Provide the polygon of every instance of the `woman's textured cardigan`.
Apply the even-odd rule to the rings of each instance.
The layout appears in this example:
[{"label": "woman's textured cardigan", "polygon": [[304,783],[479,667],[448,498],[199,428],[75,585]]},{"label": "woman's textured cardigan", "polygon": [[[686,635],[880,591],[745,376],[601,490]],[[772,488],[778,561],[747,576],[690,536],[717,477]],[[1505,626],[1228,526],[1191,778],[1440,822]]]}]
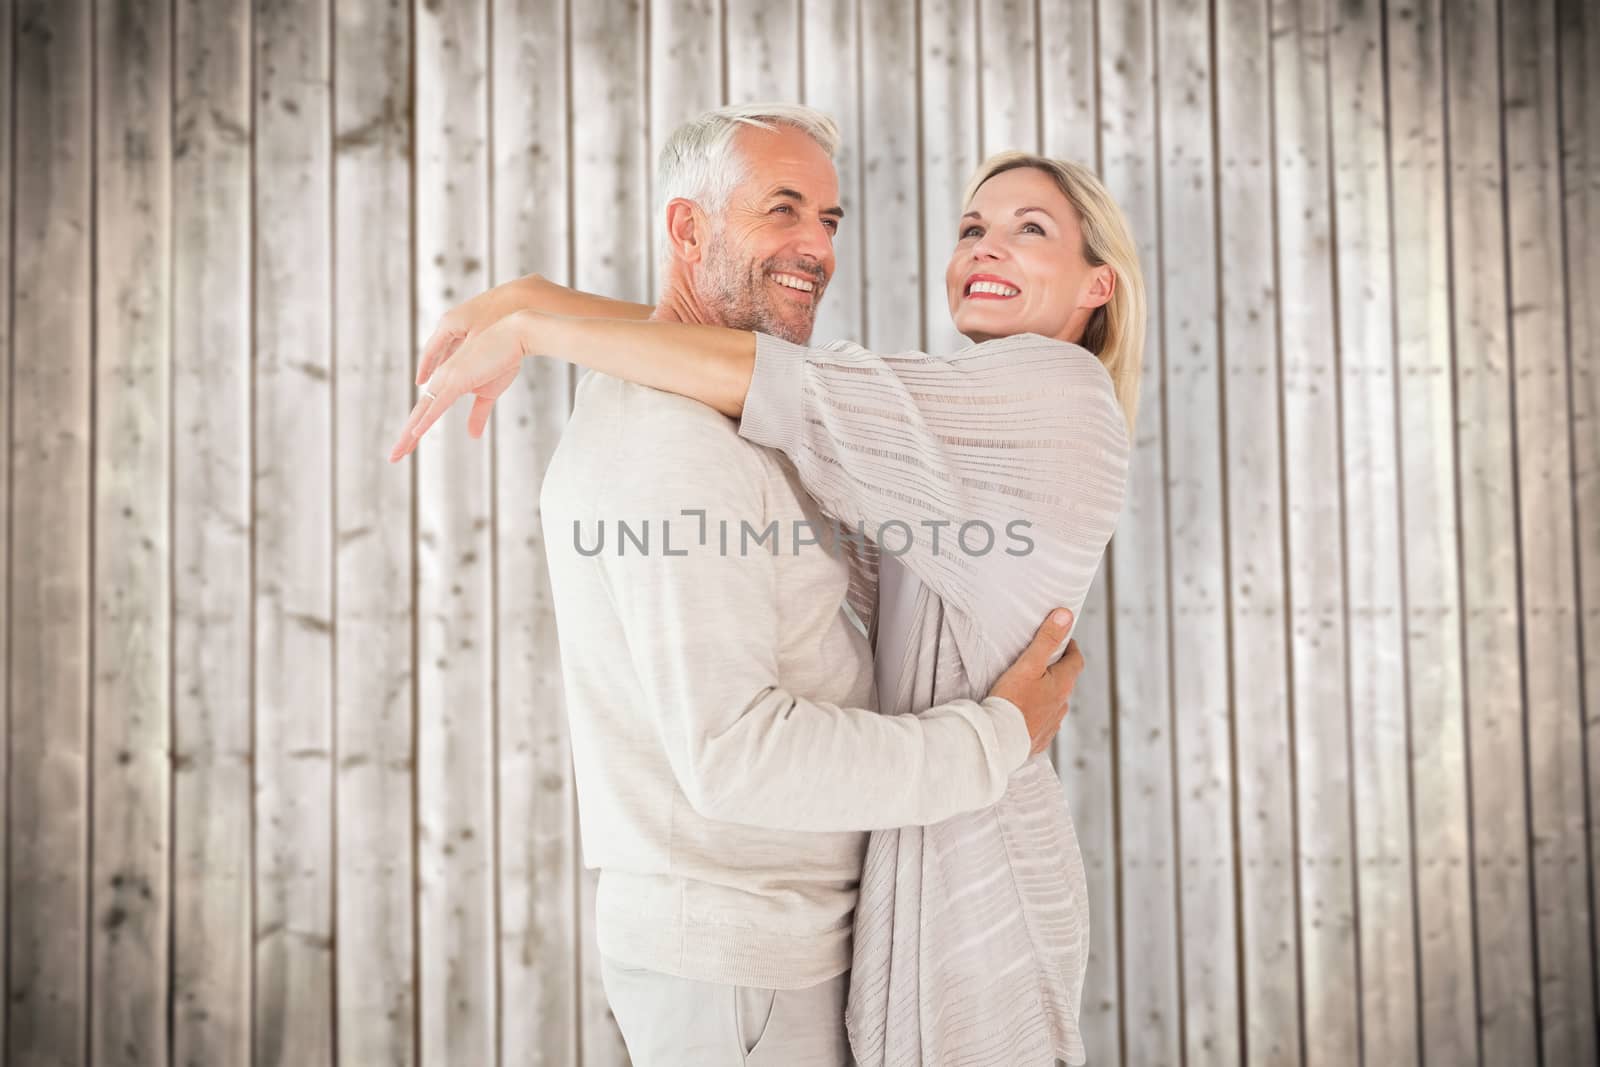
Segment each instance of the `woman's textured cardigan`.
[{"label": "woman's textured cardigan", "polygon": [[[1123,505],[1129,457],[1126,423],[1109,376],[1097,357],[1078,346],[1027,334],[977,344],[942,359],[919,353],[883,356],[846,342],[808,349],[758,334],[756,367],[739,430],[747,439],[786,453],[821,510],[868,540],[852,589],[851,605],[875,629],[880,710],[907,713],[955,698],[981,698],[1031,639],[1048,610],[1060,605],[1079,612]],[[1083,863],[1060,782],[1046,757],[1039,754],[1016,772],[999,804],[933,825],[872,832],[860,884],[847,1019],[852,1048],[861,1067],[984,1064],[1006,1067],[1086,1061],[1077,1023],[1090,933]]]}]

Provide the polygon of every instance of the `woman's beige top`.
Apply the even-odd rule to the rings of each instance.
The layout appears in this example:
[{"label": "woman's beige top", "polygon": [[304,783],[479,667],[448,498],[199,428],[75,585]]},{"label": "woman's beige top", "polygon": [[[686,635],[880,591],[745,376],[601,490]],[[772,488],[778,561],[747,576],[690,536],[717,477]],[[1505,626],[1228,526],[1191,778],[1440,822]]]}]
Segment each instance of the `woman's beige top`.
[{"label": "woman's beige top", "polygon": [[[877,546],[862,556],[850,603],[875,632],[880,710],[898,715],[955,698],[981,698],[1026,645],[1050,608],[1080,610],[1123,505],[1129,453],[1126,424],[1108,373],[1095,356],[1079,346],[1028,334],[980,343],[949,357],[875,354],[847,341],[809,349],[758,334],[756,364],[740,427],[741,436],[785,453],[821,509]],[[998,805],[927,826],[871,833],[854,921],[852,978],[846,1016],[853,1052],[862,1067],[958,1063],[1019,1065],[1086,1062],[1077,1020],[1088,951],[1089,921],[1083,866],[1062,786],[1042,754],[1014,773]],[[875,561],[883,584],[874,613],[871,569]]]}]

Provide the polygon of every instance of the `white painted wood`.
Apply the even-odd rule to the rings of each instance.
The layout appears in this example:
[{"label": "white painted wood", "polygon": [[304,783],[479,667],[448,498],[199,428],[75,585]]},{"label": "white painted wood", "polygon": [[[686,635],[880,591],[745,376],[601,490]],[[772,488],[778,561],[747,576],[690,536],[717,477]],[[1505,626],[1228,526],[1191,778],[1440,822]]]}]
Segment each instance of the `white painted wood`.
[{"label": "white painted wood", "polygon": [[1478,959],[1480,1045],[1484,1064],[1535,1062],[1537,1046],[1524,737],[1523,677],[1519,653],[1518,571],[1506,288],[1506,258],[1497,5],[1483,0],[1450,0],[1444,6],[1445,74],[1455,352],[1457,478],[1465,635],[1464,653],[1475,873],[1474,890]]},{"label": "white painted wood", "polygon": [[1189,1065],[1242,1062],[1234,882],[1235,855],[1224,529],[1224,467],[1218,335],[1218,247],[1212,142],[1212,58],[1207,47],[1209,10],[1201,0],[1158,0],[1155,13],[1157,69],[1162,72],[1158,121],[1162,253],[1158,273],[1150,273],[1164,348],[1172,647],[1173,733],[1177,761],[1178,833],[1184,1060]]},{"label": "white painted wood", "polygon": [[[499,666],[499,717],[495,766],[499,785],[501,1056],[502,1063],[562,1067],[578,1061],[576,916],[579,851],[574,831],[575,803],[557,636],[546,567],[537,488],[567,419],[571,368],[557,361],[529,360],[514,386],[497,403],[490,425],[496,448],[497,655]],[[501,0],[494,8],[493,116],[494,244],[489,279],[496,284],[533,271],[565,280],[569,247],[565,6],[557,0]]]},{"label": "white painted wood", "polygon": [[1282,380],[1284,471],[1290,621],[1291,699],[1298,826],[1297,845],[1307,1067],[1353,1063],[1359,1055],[1358,984],[1353,858],[1341,531],[1340,457],[1329,192],[1326,12],[1324,0],[1276,0],[1272,10]]},{"label": "white painted wood", "polygon": [[1387,9],[1394,302],[1403,520],[1405,627],[1415,839],[1422,1042],[1427,1062],[1478,1063],[1470,834],[1466,762],[1452,381],[1452,339],[1444,133],[1441,18],[1439,0],[1419,0]]},{"label": "white painted wood", "polygon": [[1402,592],[1394,345],[1382,4],[1370,0],[1339,4],[1328,14],[1330,78],[1341,90],[1330,95],[1340,406],[1344,486],[1349,690],[1360,972],[1361,1051],[1366,1062],[1401,1065],[1419,1062],[1417,983]]},{"label": "white painted wood", "polygon": [[802,102],[831,116],[841,129],[842,143],[834,161],[839,175],[841,204],[846,213],[835,241],[836,270],[819,307],[813,337],[818,342],[864,338],[864,279],[865,211],[862,201],[863,179],[861,161],[863,138],[861,84],[861,37],[856,0],[805,0],[802,6]]},{"label": "white painted wood", "polygon": [[[495,871],[494,625],[495,621],[493,442],[467,437],[465,426],[469,405],[462,404],[440,419],[427,444],[415,453],[417,488],[417,794],[420,1062],[495,1065],[498,1045],[498,922]],[[486,7],[419,5],[414,8],[416,121],[415,344],[423,342],[445,310],[487,287],[490,249],[490,157],[487,86],[489,47]]]},{"label": "white painted wood", "polygon": [[299,0],[293,3],[259,4],[254,12],[254,214],[274,224],[257,227],[254,247],[253,482],[257,503],[254,525],[255,719],[255,957],[253,1063],[260,1065],[331,1065],[334,1057],[332,908],[333,516],[333,409],[331,387],[330,47],[328,10],[324,0]]},{"label": "white painted wood", "polygon": [[[653,161],[647,154],[645,94],[642,59],[650,47],[639,5],[620,0],[571,5],[571,90],[575,101],[584,101],[583,119],[572,127],[573,283],[581,289],[638,302],[653,298],[646,290],[648,276],[639,252],[651,212],[647,193]],[[578,1031],[580,1062],[586,1067],[610,1067],[628,1062],[625,1046],[605,998],[595,928],[596,870],[584,868],[579,875],[578,948]]]},{"label": "white painted wood", "polygon": [[1039,27],[1039,74],[1043,108],[1040,117],[1042,151],[1049,155],[1066,158],[1098,168],[1097,54],[1094,28],[1095,6],[1092,0],[1037,0]]},{"label": "white painted wood", "polygon": [[87,1064],[89,1016],[85,985],[90,936],[87,849],[91,828],[91,573],[93,336],[91,332],[92,183],[92,11],[89,2],[45,3],[19,1],[16,15],[14,249],[12,344],[25,355],[12,365],[10,523],[12,571],[9,614],[19,622],[9,635],[8,704],[17,711],[10,724],[8,829],[9,987],[6,1061],[18,1064]]},{"label": "white painted wood", "polygon": [[1102,4],[1098,12],[1102,131],[1102,176],[1132,227],[1151,300],[1127,498],[1111,558],[1112,624],[1121,877],[1122,957],[1125,1063],[1179,1064],[1182,1053],[1173,753],[1173,716],[1167,619],[1169,615],[1166,480],[1162,442],[1165,429],[1165,378],[1161,348],[1158,160],[1152,152],[1158,124],[1152,7],[1143,3]]},{"label": "white painted wood", "polygon": [[1569,391],[1563,258],[1555,8],[1550,3],[1501,7],[1502,93],[1511,315],[1509,345],[1512,384],[1520,555],[1519,586],[1523,613],[1524,710],[1527,725],[1540,1051],[1546,1063],[1594,1063],[1597,1059],[1585,801],[1585,780],[1570,440],[1567,419]]},{"label": "white painted wood", "polygon": [[981,83],[981,154],[985,157],[1004,150],[1038,151],[1040,139],[1038,100],[1040,86],[1037,0],[978,0],[976,43]]},{"label": "white painted wood", "polygon": [[94,453],[94,671],[93,833],[89,845],[91,869],[90,1051],[92,1063],[130,1067],[167,1061],[170,828],[170,537],[169,358],[171,350],[170,94],[172,81],[170,5],[164,1],[102,2],[95,10],[95,76],[99,91],[95,116],[95,260],[97,264]]},{"label": "white painted wood", "polygon": [[1600,226],[1600,91],[1595,75],[1600,69],[1600,12],[1578,0],[1558,2],[1559,96],[1562,120],[1560,159],[1563,195],[1571,434],[1582,647],[1583,707],[1588,772],[1591,950],[1600,958],[1600,884],[1600,781],[1600,302],[1589,297],[1600,289],[1600,259],[1593,241],[1582,238]]},{"label": "white painted wood", "polygon": [[418,1063],[417,1033],[414,764],[415,699],[413,549],[414,473],[381,463],[413,398],[411,27],[407,4],[365,5],[336,2],[334,9],[333,192],[334,404],[335,654],[335,889],[337,1044],[340,1063],[411,1067]]},{"label": "white painted wood", "polygon": [[251,1055],[253,945],[251,544],[252,540],[251,335],[250,14],[248,4],[185,0],[174,9],[172,465],[173,551],[173,921],[172,1058],[182,1064],[246,1063]]},{"label": "white painted wood", "polygon": [[664,143],[676,127],[696,115],[722,105],[724,84],[721,10],[716,0],[652,0],[649,6],[649,118],[648,141],[643,163],[649,170],[651,195],[646,202],[648,245],[651,251],[648,296],[652,303],[660,291],[660,265],[664,250],[664,201],[659,202],[654,186],[655,167]]},{"label": "white painted wood", "polygon": [[1303,1020],[1300,1005],[1299,932],[1295,874],[1296,840],[1286,620],[1288,597],[1283,522],[1278,285],[1271,206],[1274,194],[1270,10],[1265,0],[1230,0],[1216,9],[1219,233],[1222,245],[1222,349],[1226,439],[1230,623],[1237,761],[1240,945],[1245,1047],[1250,1064],[1297,1067],[1302,1063]]},{"label": "white painted wood", "polygon": [[[1084,861],[1090,904],[1090,951],[1080,1012],[1080,1029],[1091,1062],[1121,1062],[1120,928],[1115,773],[1116,764],[1111,694],[1114,672],[1107,591],[1117,541],[1114,537],[1083,605],[1073,633],[1088,664],[1074,690],[1071,711],[1053,745],[1052,758],[1060,776]],[[1048,155],[1070,159],[1099,170],[1096,100],[1097,59],[1093,0],[1039,0],[1039,74],[1045,101],[1041,150]]]},{"label": "white painted wood", "polygon": [[859,29],[864,60],[861,71],[862,208],[853,214],[863,245],[864,310],[862,343],[883,351],[921,349],[924,300],[923,257],[918,254],[921,212],[918,139],[916,5],[912,0],[884,0],[861,5]]},{"label": "white painted wood", "polygon": [[1586,1062],[1595,1056],[1596,678],[1600,673],[1600,481],[1591,231],[1599,212],[1592,4],[1509,5],[1480,0],[1162,0],[1135,6],[1074,0],[785,0],[781,2],[489,0],[470,5],[0,0],[0,124],[0,225],[15,225],[0,259],[0,420],[7,570],[0,598],[9,779],[0,791],[11,861],[0,904],[10,935],[3,1033],[8,1063],[626,1063],[599,980],[534,492],[567,413],[571,375],[530,366],[476,443],[453,412],[408,469],[379,461],[413,395],[414,346],[446,306],[526,270],[635,300],[652,296],[653,154],[676,121],[725,99],[803,98],[839,119],[845,225],[817,336],[954,347],[942,283],[959,193],[983,148],[1031,147],[1100,165],[1135,225],[1152,290],[1151,333],[1130,506],[1077,630],[1090,664],[1055,752],[1089,871],[1094,937],[1081,1021],[1093,1063],[1320,1063],[1479,1063]]},{"label": "white painted wood", "polygon": [[922,208],[922,283],[924,299],[922,330],[930,353],[952,353],[969,342],[953,326],[945,279],[946,269],[959,239],[963,190],[979,164],[976,0],[927,0],[920,9],[920,109],[933,119],[925,124],[921,156]]},{"label": "white painted wood", "polygon": [[758,2],[734,2],[725,4],[726,22],[724,39],[728,103],[795,101],[800,98],[801,58],[801,0],[762,0]]}]

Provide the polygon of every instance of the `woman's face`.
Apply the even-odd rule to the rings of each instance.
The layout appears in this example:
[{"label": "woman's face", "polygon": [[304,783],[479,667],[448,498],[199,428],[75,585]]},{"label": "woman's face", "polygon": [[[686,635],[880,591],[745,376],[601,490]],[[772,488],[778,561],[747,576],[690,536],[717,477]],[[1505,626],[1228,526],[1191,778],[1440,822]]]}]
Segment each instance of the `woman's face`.
[{"label": "woman's face", "polygon": [[1079,342],[1093,310],[1110,299],[1115,275],[1109,266],[1091,266],[1083,256],[1083,239],[1077,212],[1049,174],[1032,167],[1022,167],[996,174],[978,188],[960,221],[959,240],[945,273],[952,319],[958,330],[975,342],[1021,333],[1032,333],[1072,342]]}]

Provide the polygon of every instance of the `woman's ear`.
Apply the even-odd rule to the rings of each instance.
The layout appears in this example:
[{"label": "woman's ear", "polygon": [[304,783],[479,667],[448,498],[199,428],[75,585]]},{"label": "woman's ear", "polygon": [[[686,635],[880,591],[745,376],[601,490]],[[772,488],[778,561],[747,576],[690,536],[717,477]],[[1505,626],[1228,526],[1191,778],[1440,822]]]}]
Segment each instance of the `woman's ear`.
[{"label": "woman's ear", "polygon": [[697,263],[704,253],[705,218],[696,203],[686,198],[675,198],[667,204],[666,213],[668,239],[676,258],[686,263]]},{"label": "woman's ear", "polygon": [[1114,269],[1109,264],[1103,264],[1093,268],[1084,292],[1080,307],[1092,309],[1103,306],[1110,300],[1115,288],[1116,276]]}]

